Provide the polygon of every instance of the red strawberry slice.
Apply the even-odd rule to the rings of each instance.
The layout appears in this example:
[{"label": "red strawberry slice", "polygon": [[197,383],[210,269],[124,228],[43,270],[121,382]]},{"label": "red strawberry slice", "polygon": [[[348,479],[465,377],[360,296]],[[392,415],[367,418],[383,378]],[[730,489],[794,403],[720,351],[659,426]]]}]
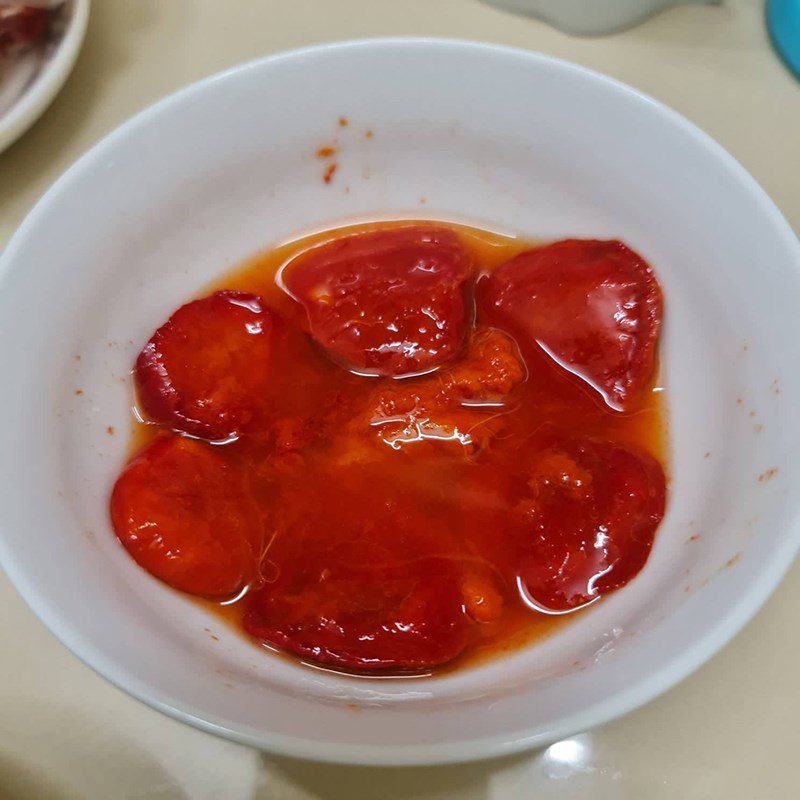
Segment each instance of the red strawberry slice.
[{"label": "red strawberry slice", "polygon": [[519,587],[524,599],[544,611],[563,612],[579,607],[627,583],[642,569],[650,553],[656,530],[664,514],[666,486],[662,467],[652,456],[616,444],[585,439],[561,441],[538,453],[533,462],[528,483],[529,494],[519,505],[519,518],[512,533],[520,553]]},{"label": "red strawberry slice", "polygon": [[282,273],[283,286],[306,310],[310,333],[336,360],[355,372],[396,376],[430,371],[451,359],[459,348],[470,317],[465,284],[470,264],[455,234],[449,230],[430,226],[411,226],[395,229],[351,235],[310,251],[289,265]]},{"label": "red strawberry slice", "polygon": [[565,369],[583,379],[601,394],[609,406],[616,410],[628,410],[652,379],[656,345],[662,314],[661,291],[651,268],[642,258],[619,241],[565,240],[522,253],[499,267],[481,282],[480,293],[483,309],[494,319],[509,326],[521,337],[537,344]]},{"label": "red strawberry slice", "polygon": [[[316,662],[362,671],[385,670],[418,671],[450,661],[465,648],[472,623],[463,612],[458,549],[452,534],[436,523],[435,507],[425,514],[408,502],[403,478],[383,477],[379,466],[372,464],[316,472],[307,467],[294,488],[286,482],[277,503],[283,514],[265,557],[264,574],[277,576],[249,598],[243,625],[253,637]],[[285,517],[295,508],[296,518]]]},{"label": "red strawberry slice", "polygon": [[280,321],[259,296],[239,291],[220,291],[210,296],[181,306],[155,333],[138,356],[135,372],[141,408],[149,418],[172,429],[210,440],[220,440],[237,437],[252,422],[270,384],[274,346]]},{"label": "red strawberry slice", "polygon": [[240,472],[209,445],[183,437],[168,435],[156,439],[135,455],[119,476],[112,492],[110,509],[113,526],[117,536],[136,561],[151,574],[177,589],[198,595],[216,597],[233,595],[257,576],[257,561],[261,550],[262,528],[259,516],[246,490]]}]

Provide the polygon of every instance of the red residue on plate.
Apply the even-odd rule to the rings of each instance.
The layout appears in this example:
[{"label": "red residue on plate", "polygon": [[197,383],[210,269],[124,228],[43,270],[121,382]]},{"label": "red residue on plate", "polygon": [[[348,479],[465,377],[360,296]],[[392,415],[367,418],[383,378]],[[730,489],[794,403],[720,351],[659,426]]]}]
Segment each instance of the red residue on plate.
[{"label": "red residue on plate", "polygon": [[741,558],[742,554],[741,552],[737,552],[724,564],[723,568],[728,568],[734,566]]},{"label": "red residue on plate", "polygon": [[335,161],[327,166],[323,174],[323,180],[325,184],[330,184],[332,180],[333,176],[336,171],[338,166]]}]

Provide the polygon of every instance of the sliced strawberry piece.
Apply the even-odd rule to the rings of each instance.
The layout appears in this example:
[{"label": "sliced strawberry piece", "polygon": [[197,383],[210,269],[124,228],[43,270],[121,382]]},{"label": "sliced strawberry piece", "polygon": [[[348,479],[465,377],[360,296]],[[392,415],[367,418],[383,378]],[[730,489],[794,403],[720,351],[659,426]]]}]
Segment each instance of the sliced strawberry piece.
[{"label": "sliced strawberry piece", "polygon": [[243,625],[251,635],[267,643],[321,663],[362,671],[391,669],[417,671],[450,661],[467,645],[470,622],[463,613],[457,561],[459,554],[449,533],[408,503],[401,485],[373,468],[350,467],[316,474],[308,468],[293,491],[284,485],[284,496],[278,502],[282,509],[298,509],[297,519],[284,520],[266,555],[265,571],[278,576],[249,598]]},{"label": "sliced strawberry piece", "polygon": [[481,305],[489,317],[509,326],[521,337],[539,345],[563,368],[583,379],[601,394],[609,406],[617,410],[625,410],[631,407],[652,378],[656,345],[662,314],[661,291],[651,268],[640,256],[618,241],[564,240],[548,246],[526,251],[500,266],[480,283]]},{"label": "sliced strawberry piece", "polygon": [[519,516],[513,532],[520,553],[519,586],[525,600],[544,611],[561,612],[575,609],[627,583],[642,569],[650,553],[656,529],[663,517],[666,491],[664,473],[659,463],[651,456],[616,444],[585,439],[561,441],[537,454],[532,465],[526,496],[518,505]]},{"label": "sliced strawberry piece", "polygon": [[410,226],[348,236],[311,250],[290,264],[281,274],[284,287],[306,310],[310,333],[334,358],[353,371],[371,374],[398,376],[429,371],[450,360],[457,353],[471,314],[466,301],[466,280],[469,270],[468,260],[454,232],[431,226]]},{"label": "sliced strawberry piece", "polygon": [[201,596],[217,597],[233,595],[257,577],[258,560],[262,544],[262,524],[247,491],[241,473],[211,446],[183,437],[165,435],[155,440],[134,456],[118,478],[112,493],[110,509],[113,526],[118,538],[137,562],[151,574],[177,589]]},{"label": "sliced strawberry piece", "polygon": [[267,392],[271,378],[271,363],[280,321],[257,295],[237,291],[220,291],[210,296],[182,306],[155,333],[138,356],[135,372],[141,408],[149,418],[172,429],[210,440],[221,440],[239,436],[253,420]]}]

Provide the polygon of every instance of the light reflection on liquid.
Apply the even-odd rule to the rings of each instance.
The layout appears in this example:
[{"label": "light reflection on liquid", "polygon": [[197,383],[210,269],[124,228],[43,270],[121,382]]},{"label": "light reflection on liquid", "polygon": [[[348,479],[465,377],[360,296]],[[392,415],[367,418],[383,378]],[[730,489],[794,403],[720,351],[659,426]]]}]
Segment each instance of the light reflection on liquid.
[{"label": "light reflection on liquid", "polygon": [[[601,595],[597,595],[590,600],[580,605],[562,610],[556,610],[547,608],[536,601],[530,594],[522,577],[518,575],[516,578],[517,589],[522,600],[527,606],[533,610],[547,615],[560,616],[571,614],[586,608],[592,605],[601,599]],[[593,583],[603,575],[610,571],[611,567],[596,575],[591,579],[590,586],[593,590]]]},{"label": "light reflection on liquid", "polygon": [[[365,421],[377,439],[388,449],[427,453],[427,445],[441,443],[443,447],[484,448],[509,448],[521,430],[528,440],[539,434],[547,419],[555,415],[564,427],[594,435],[601,429],[616,439],[659,452],[662,446],[658,394],[654,394],[652,403],[633,414],[611,416],[596,387],[587,387],[559,374],[554,377],[545,367],[548,363],[538,351],[529,352],[524,364],[523,397],[511,403],[491,398],[465,399],[458,404],[435,409],[439,416],[430,416],[430,408],[414,408],[409,413],[366,417]],[[480,625],[480,637],[468,654],[435,673],[447,672],[496,657],[551,634],[569,621],[571,613],[594,604],[601,598],[591,595],[584,605],[566,611],[547,609],[532,598],[513,565],[508,572],[507,597],[503,616],[497,621]],[[345,228],[294,242],[262,254],[211,287],[249,291],[264,296],[270,305],[289,318],[297,310],[283,284],[282,271],[298,256],[344,234]],[[532,243],[508,237],[499,240],[495,234],[466,228],[458,231],[486,272]],[[475,480],[463,497],[475,513],[490,513],[501,491]],[[241,632],[244,593],[222,603],[203,600],[197,601]],[[512,411],[521,419],[515,430],[482,436],[486,427],[501,415],[510,415]],[[157,435],[159,428],[146,423],[134,405],[133,412],[136,420],[134,445],[142,444]],[[439,461],[429,457],[431,479],[422,479],[416,471],[410,486],[428,488],[440,483]],[[257,587],[275,581],[280,571],[277,564],[266,560]],[[427,672],[369,676],[379,680],[415,679],[431,674]],[[310,669],[347,675],[352,673],[303,661]],[[608,569],[592,577],[587,593],[594,595],[597,581]],[[374,223],[345,229],[351,232],[374,229]],[[473,424],[464,410],[483,415]],[[475,525],[474,538],[491,527]],[[531,388],[545,384],[551,394]],[[282,654],[289,662],[298,663],[296,657]],[[599,549],[606,544],[602,537],[594,545]],[[231,439],[211,444],[237,444]],[[390,395],[396,390],[387,383],[386,392]],[[364,451],[359,441],[355,457]],[[272,542],[271,537],[264,550],[264,557]],[[501,558],[502,554],[492,552],[492,558]],[[515,353],[523,358],[515,342]],[[416,224],[411,219],[400,225]],[[418,378],[422,373],[401,378]],[[432,494],[424,494],[428,503]]]}]

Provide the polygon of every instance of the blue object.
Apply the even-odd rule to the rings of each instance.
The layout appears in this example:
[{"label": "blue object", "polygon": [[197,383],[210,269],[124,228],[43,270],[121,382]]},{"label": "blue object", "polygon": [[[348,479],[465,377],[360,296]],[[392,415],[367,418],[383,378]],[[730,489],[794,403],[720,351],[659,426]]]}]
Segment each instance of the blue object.
[{"label": "blue object", "polygon": [[800,0],[767,0],[766,11],[766,17],[767,27],[774,46],[788,67],[800,79]]}]

